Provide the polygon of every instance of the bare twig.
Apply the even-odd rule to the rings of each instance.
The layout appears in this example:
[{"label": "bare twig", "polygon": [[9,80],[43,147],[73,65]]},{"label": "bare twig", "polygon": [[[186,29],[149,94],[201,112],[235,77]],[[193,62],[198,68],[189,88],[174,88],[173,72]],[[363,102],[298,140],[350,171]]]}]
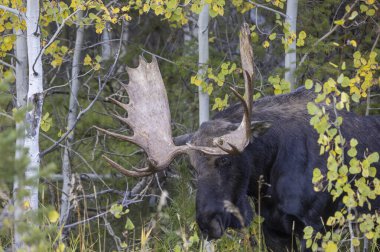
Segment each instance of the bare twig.
[{"label": "bare twig", "polygon": [[276,13],[285,18],[287,18],[289,17],[285,14],[281,12],[267,6],[254,2],[250,0],[248,0],[248,2],[260,8],[271,11],[272,12]]},{"label": "bare twig", "polygon": [[49,41],[40,51],[37,57],[36,58],[32,68],[35,73],[36,71],[34,69],[35,66],[37,61],[39,58],[50,45],[54,42],[61,31],[65,25],[65,23],[79,11],[81,10],[79,9],[78,9],[72,13],[62,21],[61,25],[58,27],[56,31],[53,35]]},{"label": "bare twig", "polygon": [[[331,35],[331,34],[341,25],[337,24],[324,35],[320,38],[313,44],[311,48],[314,48],[321,42]],[[350,11],[346,12],[342,19],[346,19],[351,12],[355,6],[359,1],[360,0],[356,0],[350,7]],[[299,65],[298,63],[298,67],[300,67],[306,59],[310,53],[310,50],[309,52],[305,53],[303,57],[301,59]]]},{"label": "bare twig", "polygon": [[[99,90],[96,95],[92,102],[83,110],[78,113],[75,123],[63,134],[59,140],[58,140],[52,145],[45,150],[40,153],[40,157],[42,157],[56,148],[72,131],[74,129],[81,118],[81,117],[89,111],[98,99],[104,88],[107,82],[112,75],[115,69],[116,64],[119,58],[121,48],[122,44],[121,41],[120,41],[117,53],[114,61],[103,81],[103,83],[99,83]],[[123,30],[122,28],[122,32],[123,34]]]},{"label": "bare twig", "polygon": [[106,217],[106,216],[102,215],[104,216],[102,216],[105,224],[105,226],[107,230],[109,235],[114,239],[115,243],[116,246],[118,251],[123,251],[122,246],[121,248],[121,243],[122,243],[120,238],[116,235],[112,228],[111,224],[108,221]]},{"label": "bare twig", "polygon": [[13,117],[3,112],[0,112],[0,116],[3,116],[13,121],[15,119]]},{"label": "bare twig", "polygon": [[2,5],[0,5],[0,9],[2,9],[15,15],[18,16],[23,17],[21,18],[25,19],[25,15],[26,14],[22,13],[16,9],[12,8]]},{"label": "bare twig", "polygon": [[15,72],[16,70],[16,68],[12,65],[0,59],[0,64],[1,64],[14,70]]}]

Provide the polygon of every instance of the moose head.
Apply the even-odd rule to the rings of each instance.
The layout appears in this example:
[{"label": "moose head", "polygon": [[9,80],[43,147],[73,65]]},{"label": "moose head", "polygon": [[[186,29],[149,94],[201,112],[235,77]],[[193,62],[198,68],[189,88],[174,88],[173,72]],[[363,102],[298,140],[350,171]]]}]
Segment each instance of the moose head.
[{"label": "moose head", "polygon": [[[247,190],[248,183],[246,178],[249,167],[248,159],[242,166],[242,153],[254,136],[269,127],[268,123],[251,121],[252,102],[253,56],[252,48],[249,43],[249,25],[244,25],[241,30],[240,41],[241,58],[245,85],[245,93],[244,98],[234,89],[230,88],[242,103],[240,122],[234,122],[222,119],[213,120],[203,123],[196,132],[173,139],[170,123],[171,119],[167,96],[156,58],[153,56],[152,63],[147,63],[141,56],[138,68],[127,68],[130,83],[121,85],[129,95],[129,103],[125,104],[113,98],[109,98],[113,103],[119,106],[127,112],[128,117],[114,116],[133,130],[133,135],[127,136],[96,127],[100,131],[110,136],[138,145],[147,153],[148,161],[148,166],[144,168],[129,170],[107,157],[103,156],[109,164],[120,172],[128,176],[137,177],[147,176],[166,169],[176,156],[183,153],[189,154],[192,166],[197,170],[198,191],[196,196],[197,220],[201,230],[210,238],[218,238],[223,234],[225,227],[240,227],[249,223],[252,218],[252,212],[244,190]],[[240,213],[236,215],[226,210],[226,202],[236,206]]]}]

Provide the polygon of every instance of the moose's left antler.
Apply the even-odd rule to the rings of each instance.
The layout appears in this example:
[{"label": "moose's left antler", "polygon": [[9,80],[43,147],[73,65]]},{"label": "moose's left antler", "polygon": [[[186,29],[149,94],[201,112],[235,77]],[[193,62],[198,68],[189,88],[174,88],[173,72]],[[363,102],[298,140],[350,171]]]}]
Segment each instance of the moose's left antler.
[{"label": "moose's left antler", "polygon": [[185,152],[188,148],[185,146],[175,146],[172,139],[172,133],[170,123],[171,121],[167,95],[157,62],[153,56],[152,62],[148,63],[140,56],[139,65],[137,68],[127,68],[129,79],[129,85],[122,85],[129,95],[129,103],[125,104],[111,98],[110,100],[128,112],[128,117],[126,118],[114,115],[121,121],[130,126],[134,133],[132,136],[126,136],[96,127],[99,130],[109,135],[135,144],[144,149],[148,156],[149,166],[145,168],[133,171],[128,170],[105,156],[104,157],[110,164],[124,174],[130,176],[146,176],[166,168],[176,155]]}]

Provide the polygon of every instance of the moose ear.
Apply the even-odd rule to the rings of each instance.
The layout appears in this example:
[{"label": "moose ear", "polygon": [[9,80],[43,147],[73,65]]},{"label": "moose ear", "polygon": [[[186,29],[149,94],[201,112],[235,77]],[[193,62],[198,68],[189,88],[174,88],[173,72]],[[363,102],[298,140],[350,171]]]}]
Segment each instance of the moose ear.
[{"label": "moose ear", "polygon": [[182,135],[181,135],[173,138],[173,141],[176,146],[186,145],[187,143],[191,141],[192,138],[194,133],[190,133]]},{"label": "moose ear", "polygon": [[252,136],[254,137],[258,137],[265,133],[271,126],[272,124],[270,122],[266,121],[251,121],[251,126]]}]

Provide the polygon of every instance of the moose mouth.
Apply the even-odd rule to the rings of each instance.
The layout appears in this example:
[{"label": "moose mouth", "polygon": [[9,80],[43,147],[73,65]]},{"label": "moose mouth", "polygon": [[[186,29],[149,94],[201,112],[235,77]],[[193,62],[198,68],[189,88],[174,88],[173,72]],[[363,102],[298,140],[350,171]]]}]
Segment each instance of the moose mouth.
[{"label": "moose mouth", "polygon": [[225,215],[215,215],[215,216],[208,221],[209,222],[204,222],[204,224],[198,223],[202,233],[204,237],[206,237],[208,241],[209,240],[218,239],[222,237],[224,233],[226,227],[228,227],[229,217]]}]

